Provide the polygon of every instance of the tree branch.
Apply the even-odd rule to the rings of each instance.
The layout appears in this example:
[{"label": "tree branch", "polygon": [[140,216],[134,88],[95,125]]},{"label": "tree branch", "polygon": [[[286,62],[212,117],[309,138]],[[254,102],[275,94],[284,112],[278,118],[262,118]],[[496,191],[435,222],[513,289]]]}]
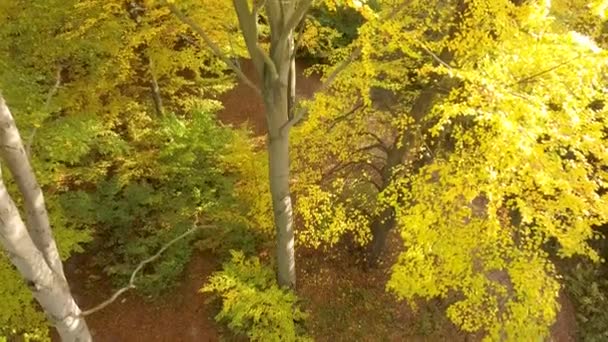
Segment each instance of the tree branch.
[{"label": "tree branch", "polygon": [[298,7],[295,10],[287,21],[283,29],[279,38],[279,41],[284,41],[288,36],[296,27],[300,22],[312,4],[312,0],[303,0],[303,3]]},{"label": "tree branch", "polygon": [[90,309],[83,311],[79,316],[86,316],[94,313],[103,309],[115,301],[124,293],[131,289],[136,288],[135,282],[137,274],[145,265],[154,261],[160,257],[166,250],[174,244],[191,234],[200,229],[204,227],[210,227],[208,226],[195,226],[184,233],[173,239],[164,245],[157,253],[150,257],[140,262],[137,266],[132,273],[128,284],[115,292],[111,297],[99,304]]},{"label": "tree branch", "polygon": [[373,132],[366,132],[364,133],[370,136],[375,140],[379,143],[378,144],[382,145],[386,151],[388,150],[388,146],[386,144],[378,135]]},{"label": "tree branch", "polygon": [[259,44],[258,40],[257,17],[258,13],[265,1],[260,2],[259,4],[255,5],[252,11],[249,10],[249,6],[246,0],[233,0],[233,2],[243,37],[245,41],[247,48],[261,79],[263,79],[264,65],[268,66],[272,79],[277,81],[278,77],[277,67],[270,57],[263,50]]},{"label": "tree branch", "polygon": [[202,28],[191,19],[180,11],[177,7],[164,1],[165,4],[176,17],[183,23],[187,25],[202,38],[205,43],[217,57],[221,59],[229,68],[233,70],[244,83],[256,91],[257,94],[261,95],[261,90],[252,80],[247,77],[239,67],[228,58],[206,33]]},{"label": "tree branch", "polygon": [[581,55],[575,57],[568,60],[562,62],[554,66],[544,70],[542,70],[529,76],[520,79],[515,82],[512,83],[507,85],[507,87],[515,86],[516,85],[530,81],[545,74],[553,71],[564,66],[569,64],[582,57]]},{"label": "tree branch", "polygon": [[336,125],[349,117],[362,107],[363,107],[363,102],[359,99],[356,104],[347,112],[343,114],[339,115],[339,116],[332,120],[328,128],[328,132],[334,129]]},{"label": "tree branch", "polygon": [[364,152],[375,149],[378,149],[384,152],[384,153],[388,153],[388,150],[384,144],[379,143],[375,143],[373,144],[359,148],[356,149],[355,152]]},{"label": "tree branch", "polygon": [[[61,85],[61,72],[63,69],[62,65],[57,68],[55,83],[48,93],[44,104],[43,111],[47,111],[49,109],[51,100],[58,90]],[[33,145],[35,136],[37,132],[37,127],[33,127],[25,145],[25,150],[28,157],[31,158],[31,148]]]},{"label": "tree branch", "polygon": [[157,78],[154,73],[154,65],[151,58],[148,55],[148,67],[151,78],[151,83],[150,85],[152,97],[157,115],[160,117],[164,116],[164,111],[162,98],[160,93],[160,89]]}]

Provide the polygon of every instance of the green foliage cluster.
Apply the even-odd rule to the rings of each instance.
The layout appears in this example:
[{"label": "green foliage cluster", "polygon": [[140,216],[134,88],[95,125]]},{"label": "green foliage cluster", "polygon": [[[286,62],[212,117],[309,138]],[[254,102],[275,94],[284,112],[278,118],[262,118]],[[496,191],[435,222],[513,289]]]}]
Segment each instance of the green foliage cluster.
[{"label": "green foliage cluster", "polygon": [[607,341],[608,337],[608,280],[604,265],[600,265],[587,262],[581,262],[567,272],[565,276],[565,288],[575,307],[577,323],[577,333],[580,341],[589,342]]},{"label": "green foliage cluster", "polygon": [[305,58],[309,58],[321,61],[327,60],[331,55],[335,49],[344,48],[356,38],[358,28],[364,23],[364,19],[359,12],[348,6],[338,6],[331,8],[325,3],[321,2],[312,8],[310,14],[305,20],[299,43],[300,50],[298,52]]},{"label": "green foliage cluster", "polygon": [[[264,172],[264,155],[251,148],[249,135],[219,126],[213,113],[221,107],[215,96],[231,87],[232,81],[222,64],[196,42],[197,36],[154,0],[141,2],[56,0],[34,3],[10,0],[0,3],[0,86],[14,114],[26,145],[31,148],[31,159],[45,195],[54,233],[63,258],[82,250],[80,245],[98,237],[90,249],[96,252],[95,262],[120,285],[137,263],[155,253],[159,247],[195,224],[213,224],[217,227],[206,242],[221,241],[220,236],[238,236],[227,231],[252,229],[249,218],[257,218],[262,222],[269,211],[265,201],[245,193],[246,184],[256,190],[258,198],[265,193],[263,178],[237,182],[253,167],[258,175]],[[45,318],[34,308],[31,294],[4,258],[0,255],[0,294],[4,300],[0,308],[0,334],[10,335],[28,331],[46,333]],[[168,251],[163,258],[145,269],[137,286],[147,294],[158,294],[180,274],[191,253],[190,242],[186,238]],[[190,15],[201,20],[215,40],[231,41],[230,32],[221,28],[235,18],[229,2],[191,3]],[[227,53],[238,55],[242,44],[236,34],[234,44],[226,47]],[[231,246],[253,245],[250,234],[239,234],[249,240],[236,239]],[[154,82],[157,86],[162,108],[154,100]],[[247,159],[248,163],[228,157],[224,154]]]},{"label": "green foliage cluster", "polygon": [[[70,221],[89,227],[97,227],[95,231],[103,244],[96,246],[100,251],[98,261],[108,275],[116,275],[115,279],[125,281],[139,262],[153,254],[167,241],[189,229],[197,219],[212,223],[214,214],[230,203],[232,184],[228,178],[223,176],[224,171],[219,160],[231,138],[230,130],[218,126],[214,115],[198,111],[183,119],[172,114],[148,123],[142,137],[145,147],[127,152],[122,158],[137,160],[127,171],[115,173],[100,181],[93,190],[73,190],[58,197],[64,207],[74,210]],[[138,287],[148,294],[158,294],[180,274],[189,257],[188,238],[179,242],[177,247],[169,250],[161,262],[155,263],[138,280]],[[135,173],[138,168],[144,169]]]},{"label": "green foliage cluster", "polygon": [[299,323],[307,316],[297,306],[297,299],[294,293],[278,287],[274,272],[270,267],[262,265],[257,257],[248,258],[241,252],[233,251],[231,260],[223,265],[223,269],[213,274],[208,282],[201,291],[215,293],[222,301],[222,308],[216,317],[217,321],[225,322],[233,332],[245,335],[253,341],[309,341],[299,330]]}]

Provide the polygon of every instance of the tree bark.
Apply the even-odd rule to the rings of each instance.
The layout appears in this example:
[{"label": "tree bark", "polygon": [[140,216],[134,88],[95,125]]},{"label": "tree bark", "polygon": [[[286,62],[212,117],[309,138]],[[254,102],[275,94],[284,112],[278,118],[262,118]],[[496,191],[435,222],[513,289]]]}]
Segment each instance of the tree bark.
[{"label": "tree bark", "polygon": [[29,161],[26,151],[12,115],[2,96],[0,94],[0,155],[7,165],[24,199],[24,204],[27,217],[27,229],[33,242],[52,271],[61,277],[65,279],[63,269],[56,244],[53,238],[42,192]]},{"label": "tree bark", "polygon": [[377,267],[380,256],[385,248],[387,238],[390,231],[395,225],[395,219],[394,210],[391,208],[386,208],[380,215],[373,220],[371,224],[372,240],[369,245],[368,249],[367,266],[371,268]]},{"label": "tree bark", "polygon": [[0,151],[15,179],[23,196],[28,218],[28,228],[24,223],[16,206],[9,194],[0,174],[0,241],[8,256],[23,278],[51,322],[57,329],[63,341],[72,342],[88,342],[92,339],[85,321],[80,315],[80,310],[73,298],[63,272],[62,264],[53,239],[41,189],[35,178],[13,118],[2,96],[0,94]]},{"label": "tree bark", "polygon": [[[289,130],[284,130],[291,118],[290,112],[293,108],[295,95],[295,68],[292,68],[292,61],[295,66],[293,30],[311,4],[309,0],[303,1],[298,8],[296,0],[286,1],[271,0],[259,3],[255,2],[252,9],[245,0],[233,0],[242,33],[250,55],[261,79],[261,93],[265,107],[268,129],[269,179],[277,241],[277,279],[280,287],[296,288],[295,245],[293,225],[293,213],[289,182],[290,175],[289,162]],[[268,54],[259,46],[257,27],[258,6],[265,6],[271,32],[270,39],[270,48]]]},{"label": "tree bark", "polygon": [[296,284],[294,241],[293,218],[293,212],[289,184],[289,149],[288,138],[283,136],[277,137],[270,137],[268,152],[269,154],[269,169],[270,189],[274,214],[274,221],[276,229],[277,239],[277,263],[278,269],[277,278],[280,286],[294,288]]},{"label": "tree bark", "polygon": [[286,57],[278,67],[279,79],[272,81],[268,72],[265,77],[264,100],[267,115],[269,132],[268,140],[269,178],[277,240],[277,279],[280,286],[284,287],[295,288],[296,284],[295,259],[295,245],[293,225],[293,213],[289,182],[290,176],[289,153],[289,136],[282,134],[282,126],[288,121],[289,101],[288,83],[290,64],[290,59]]}]

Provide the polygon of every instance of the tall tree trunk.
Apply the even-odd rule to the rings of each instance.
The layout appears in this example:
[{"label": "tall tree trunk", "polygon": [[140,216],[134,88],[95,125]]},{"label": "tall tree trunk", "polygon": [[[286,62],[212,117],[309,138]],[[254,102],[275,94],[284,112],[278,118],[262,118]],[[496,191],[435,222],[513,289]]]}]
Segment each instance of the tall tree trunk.
[{"label": "tall tree trunk", "polygon": [[372,221],[371,225],[372,239],[368,247],[368,252],[367,263],[368,267],[377,267],[381,253],[384,251],[388,234],[395,225],[395,219],[394,210],[391,208],[386,208],[381,214]]},{"label": "tall tree trunk", "polygon": [[280,286],[294,288],[296,284],[295,259],[295,245],[293,225],[293,213],[289,182],[290,176],[289,153],[289,136],[282,133],[281,128],[288,121],[289,103],[288,81],[290,65],[290,59],[285,59],[279,69],[279,80],[268,81],[264,98],[268,121],[269,132],[268,138],[269,178],[272,200],[275,226],[277,237],[277,264],[278,268],[277,277]]},{"label": "tall tree trunk", "polygon": [[23,196],[28,219],[28,226],[23,222],[18,209],[9,194],[0,174],[0,241],[8,256],[23,278],[51,322],[57,329],[63,341],[74,342],[87,342],[92,340],[86,322],[80,315],[80,310],[73,298],[63,272],[63,268],[53,239],[41,189],[36,180],[23,146],[22,141],[12,116],[2,96],[0,94],[0,151],[12,174]]},{"label": "tall tree trunk", "polygon": [[293,212],[289,184],[289,150],[288,137],[282,136],[277,137],[270,137],[268,150],[269,156],[269,167],[270,189],[272,200],[277,238],[277,261],[278,271],[277,276],[279,285],[283,287],[295,288],[296,281],[295,264],[293,218]]},{"label": "tall tree trunk", "polygon": [[[261,80],[260,88],[256,86],[222,54],[220,49],[209,38],[204,31],[182,16],[205,40],[215,53],[219,56],[248,84],[256,89],[262,95],[265,107],[268,127],[269,178],[274,214],[274,221],[277,234],[277,261],[278,267],[277,278],[280,286],[294,288],[296,284],[293,214],[289,183],[289,132],[288,125],[295,103],[295,48],[293,31],[311,5],[312,0],[283,0],[253,1],[251,5],[247,0],[233,0],[241,31],[251,58]],[[268,54],[260,45],[257,26],[259,11],[265,7],[267,21],[270,28],[270,47]],[[174,13],[180,13],[173,8]]]},{"label": "tall tree trunk", "polygon": [[[415,129],[410,129],[401,133],[400,137],[396,140],[395,144],[388,149],[386,161],[381,173],[382,181],[380,191],[384,190],[391,184],[396,170],[406,160],[410,159],[412,150],[415,150],[420,143],[420,138]],[[384,250],[388,233],[396,225],[394,208],[388,207],[383,210],[371,223],[372,240],[368,246],[367,263],[368,268],[377,266],[379,258]],[[438,93],[435,88],[430,88],[422,91],[415,100],[410,111],[410,116],[415,120],[415,124],[421,124],[421,120],[429,111],[435,98]]]}]

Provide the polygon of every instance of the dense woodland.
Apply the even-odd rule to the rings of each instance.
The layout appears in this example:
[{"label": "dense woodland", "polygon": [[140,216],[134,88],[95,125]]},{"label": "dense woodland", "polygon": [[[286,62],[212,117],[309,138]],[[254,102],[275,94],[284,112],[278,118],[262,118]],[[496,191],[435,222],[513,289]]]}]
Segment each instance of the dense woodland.
[{"label": "dense woodland", "polygon": [[[215,340],[296,341],[608,341],[608,244],[608,0],[0,0],[0,243],[0,341],[200,341]],[[135,317],[129,329],[123,312],[135,308],[171,336],[151,338]],[[170,305],[177,307],[170,316],[153,316]],[[199,325],[198,314],[210,322]]]}]

